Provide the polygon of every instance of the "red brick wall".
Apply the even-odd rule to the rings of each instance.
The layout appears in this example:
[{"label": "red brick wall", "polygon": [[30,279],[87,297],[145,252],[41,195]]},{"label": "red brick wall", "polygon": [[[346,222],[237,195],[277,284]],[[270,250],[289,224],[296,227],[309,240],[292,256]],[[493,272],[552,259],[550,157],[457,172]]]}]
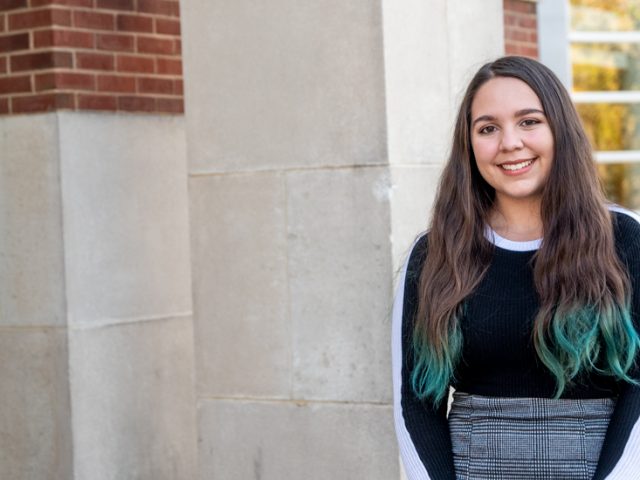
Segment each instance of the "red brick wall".
[{"label": "red brick wall", "polygon": [[537,18],[536,11],[536,2],[521,0],[504,0],[503,4],[504,12],[505,46],[505,53],[509,55],[519,55],[538,58]]},{"label": "red brick wall", "polygon": [[183,93],[179,9],[179,0],[0,0],[0,114],[14,114],[64,109],[167,113],[174,114],[183,112]]}]

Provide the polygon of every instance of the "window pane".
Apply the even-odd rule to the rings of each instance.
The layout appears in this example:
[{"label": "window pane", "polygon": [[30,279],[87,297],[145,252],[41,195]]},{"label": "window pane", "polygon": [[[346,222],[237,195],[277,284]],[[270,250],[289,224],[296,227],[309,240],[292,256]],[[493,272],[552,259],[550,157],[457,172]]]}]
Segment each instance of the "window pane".
[{"label": "window pane", "polygon": [[635,210],[640,210],[640,163],[627,163],[623,164],[598,164],[598,170],[606,192],[609,199],[625,207]]},{"label": "window pane", "polygon": [[640,44],[582,43],[571,44],[571,54],[573,74],[573,86],[575,91],[595,91],[640,90]]},{"label": "window pane", "polygon": [[640,150],[640,104],[590,104],[585,103],[576,105],[588,135],[595,149],[600,151],[613,150]]},{"label": "window pane", "polygon": [[571,29],[575,31],[627,31],[640,29],[640,0],[570,0],[571,10]]}]

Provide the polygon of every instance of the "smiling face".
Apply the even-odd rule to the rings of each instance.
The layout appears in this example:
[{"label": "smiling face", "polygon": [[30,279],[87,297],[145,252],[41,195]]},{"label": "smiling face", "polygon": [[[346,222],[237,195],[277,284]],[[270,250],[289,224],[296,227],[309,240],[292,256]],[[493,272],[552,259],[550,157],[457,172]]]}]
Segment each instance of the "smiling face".
[{"label": "smiling face", "polygon": [[486,182],[495,189],[495,201],[498,208],[506,202],[539,202],[554,159],[554,142],[553,135],[539,99],[532,89],[524,82],[518,79],[509,77],[494,77],[479,88],[471,105],[471,142],[478,170]]}]

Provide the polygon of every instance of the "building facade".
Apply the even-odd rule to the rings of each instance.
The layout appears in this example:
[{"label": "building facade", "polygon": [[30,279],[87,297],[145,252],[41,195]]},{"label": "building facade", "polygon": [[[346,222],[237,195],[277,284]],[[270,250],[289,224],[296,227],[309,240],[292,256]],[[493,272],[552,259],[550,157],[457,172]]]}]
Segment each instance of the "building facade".
[{"label": "building facade", "polygon": [[390,314],[394,277],[415,235],[425,228],[439,173],[450,142],[452,119],[464,85],[479,65],[506,52],[537,56],[536,3],[522,0],[351,1],[295,2],[286,0],[264,3],[241,0],[0,0],[0,210],[3,216],[0,225],[0,398],[0,478],[37,480],[206,479],[210,480],[357,479],[387,480],[401,476],[392,421],[390,355]]}]

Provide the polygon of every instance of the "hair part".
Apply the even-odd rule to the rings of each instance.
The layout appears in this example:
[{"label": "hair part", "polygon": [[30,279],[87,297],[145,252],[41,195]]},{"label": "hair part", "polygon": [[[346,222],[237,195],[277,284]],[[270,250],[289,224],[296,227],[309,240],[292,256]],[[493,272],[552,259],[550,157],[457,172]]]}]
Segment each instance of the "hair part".
[{"label": "hair part", "polygon": [[[481,281],[491,262],[494,246],[484,237],[494,203],[495,191],[480,175],[471,144],[471,107],[477,91],[494,77],[511,77],[525,82],[539,98],[554,138],[554,160],[542,193],[541,211],[544,239],[534,257],[533,276],[541,306],[534,321],[533,342],[538,356],[556,379],[556,398],[560,397],[567,386],[581,373],[593,371],[635,384],[629,373],[636,354],[640,349],[640,338],[631,321],[630,306],[630,280],[615,250],[612,220],[597,174],[590,145],[570,96],[553,72],[539,62],[525,57],[507,56],[482,66],[471,81],[462,100],[455,125],[451,152],[440,180],[428,236],[428,250],[419,281],[419,301],[413,331],[414,368],[411,378],[413,388],[420,398],[428,398],[438,403],[445,397],[461,355],[463,342],[459,324],[466,299]],[[571,189],[563,188],[569,182]]]}]

